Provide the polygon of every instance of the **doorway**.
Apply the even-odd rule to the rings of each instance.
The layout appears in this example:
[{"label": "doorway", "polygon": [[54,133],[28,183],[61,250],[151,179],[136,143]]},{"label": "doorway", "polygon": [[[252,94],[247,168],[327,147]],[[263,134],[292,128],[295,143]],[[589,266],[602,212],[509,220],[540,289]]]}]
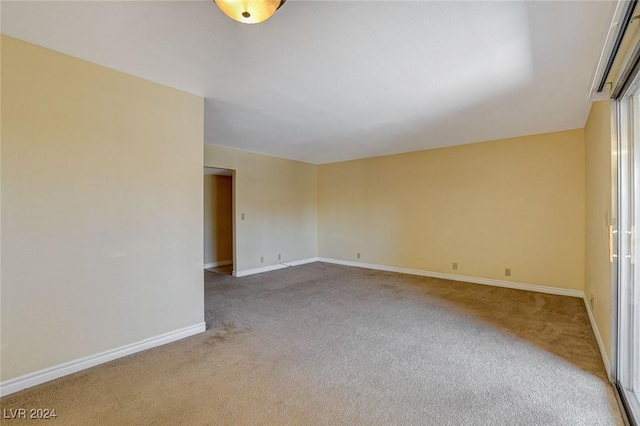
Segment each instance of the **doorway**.
[{"label": "doorway", "polygon": [[204,270],[225,275],[232,275],[234,268],[234,243],[233,220],[233,184],[234,174],[232,170],[212,167],[204,167]]}]

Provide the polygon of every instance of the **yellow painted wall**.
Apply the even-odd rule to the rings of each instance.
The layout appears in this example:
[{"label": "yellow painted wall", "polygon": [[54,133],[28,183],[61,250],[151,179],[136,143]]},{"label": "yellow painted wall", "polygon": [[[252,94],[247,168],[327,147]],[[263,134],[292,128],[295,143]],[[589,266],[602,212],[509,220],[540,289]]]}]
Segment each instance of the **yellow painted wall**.
[{"label": "yellow painted wall", "polygon": [[585,292],[587,299],[594,295],[593,315],[608,357],[611,359],[611,265],[609,261],[609,240],[607,215],[611,208],[611,105],[609,100],[593,103],[590,112],[585,129],[586,153],[586,240],[585,263]]},{"label": "yellow painted wall", "polygon": [[[2,239],[2,133],[2,112],[1,114],[2,106],[2,53],[2,45],[3,37],[0,36],[0,309],[2,305],[2,243],[1,245]],[[0,311],[0,368],[2,367],[1,363],[2,355],[2,315]],[[0,381],[2,380],[0,372]]]},{"label": "yellow painted wall", "polygon": [[[205,166],[235,170],[235,216],[236,238],[235,244],[236,254],[234,270],[242,271],[281,263],[317,257],[317,166],[305,163],[262,155],[209,144],[205,144]],[[283,257],[278,261],[278,253]]]},{"label": "yellow painted wall", "polygon": [[[584,275],[585,177],[584,130],[569,131],[322,165],[318,173],[319,225],[319,256],[323,257],[460,275],[511,281],[583,291]],[[512,277],[505,277],[504,268],[512,268]],[[452,270],[452,262],[460,264],[457,271]]]},{"label": "yellow painted wall", "polygon": [[[2,380],[107,350],[203,321],[202,255],[203,243],[203,109],[201,98],[3,36],[1,64],[2,110],[2,245]],[[240,271],[319,256],[368,263],[579,290],[596,295],[594,314],[608,350],[610,339],[610,292],[607,288],[607,267],[603,260],[604,211],[609,207],[608,103],[596,103],[585,129],[315,166],[310,164],[204,144],[204,165],[235,170],[236,200],[235,216],[236,236],[235,271]],[[512,277],[504,277],[505,267],[512,268]],[[453,272],[451,262],[457,262],[460,268]]]},{"label": "yellow painted wall", "polygon": [[204,175],[204,264],[207,264],[224,261],[232,261],[233,256],[232,187],[232,178],[229,176],[213,175]]},{"label": "yellow painted wall", "polygon": [[1,377],[2,381],[203,322],[203,178],[203,99],[27,43],[2,36],[2,177],[2,283],[1,324],[2,330]]}]

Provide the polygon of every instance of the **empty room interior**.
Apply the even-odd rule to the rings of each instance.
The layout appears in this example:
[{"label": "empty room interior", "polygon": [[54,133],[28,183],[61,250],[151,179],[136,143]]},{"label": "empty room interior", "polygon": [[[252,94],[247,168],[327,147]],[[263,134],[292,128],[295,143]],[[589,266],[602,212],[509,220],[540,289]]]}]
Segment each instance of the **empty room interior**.
[{"label": "empty room interior", "polygon": [[637,425],[640,421],[640,262],[635,242],[640,208],[640,11],[637,1],[419,1],[190,0],[184,1],[1,1],[0,6],[0,191],[0,422],[4,424],[457,425]]}]

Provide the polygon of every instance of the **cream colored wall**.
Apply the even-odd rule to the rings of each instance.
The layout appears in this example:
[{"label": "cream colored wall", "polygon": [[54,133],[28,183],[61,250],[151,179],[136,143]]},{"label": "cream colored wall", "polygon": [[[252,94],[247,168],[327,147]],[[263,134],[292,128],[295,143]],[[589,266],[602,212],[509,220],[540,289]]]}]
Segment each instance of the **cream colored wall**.
[{"label": "cream colored wall", "polygon": [[228,176],[212,175],[204,175],[204,264],[208,264],[216,262],[229,261],[233,260],[233,246],[232,237],[233,233],[232,210],[232,178]]},{"label": "cream colored wall", "polygon": [[[318,186],[319,202],[319,256],[353,261],[578,290],[582,290],[584,281],[585,172],[584,130],[569,131],[323,165],[319,166]],[[504,268],[512,268],[512,277],[505,277]],[[452,262],[458,262],[459,270],[452,271]]]},{"label": "cream colored wall", "polygon": [[585,272],[585,293],[588,300],[593,294],[594,300],[593,315],[607,355],[611,360],[611,265],[609,261],[609,238],[608,219],[611,209],[611,108],[610,101],[593,102],[585,129],[586,151],[586,231]]},{"label": "cream colored wall", "polygon": [[203,322],[203,282],[202,259],[203,231],[203,182],[202,178],[203,102],[201,98],[4,36],[2,40],[2,270],[2,342],[1,377],[2,381]]},{"label": "cream colored wall", "polygon": [[[251,153],[205,143],[205,166],[235,170],[235,223],[236,231],[234,269],[238,272],[317,256],[317,166],[310,164]],[[283,256],[278,261],[278,254]]]},{"label": "cream colored wall", "polygon": [[[1,86],[2,78],[2,43],[3,39],[0,35],[0,310],[2,305],[2,243],[1,245],[2,237],[2,120],[2,90]],[[0,370],[2,366],[2,315],[0,311]],[[2,380],[0,372],[0,381]]]}]

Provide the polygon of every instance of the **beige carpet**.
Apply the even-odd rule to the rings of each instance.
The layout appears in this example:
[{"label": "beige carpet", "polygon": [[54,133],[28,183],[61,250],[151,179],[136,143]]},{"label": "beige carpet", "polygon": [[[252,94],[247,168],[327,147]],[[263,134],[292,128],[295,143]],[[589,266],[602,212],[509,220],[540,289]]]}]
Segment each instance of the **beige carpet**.
[{"label": "beige carpet", "polygon": [[[297,425],[385,425],[605,425],[622,424],[581,299],[542,294],[325,264],[316,263],[238,279],[205,271],[207,333],[140,353],[0,399],[2,408],[56,408],[58,419],[33,424],[96,425],[160,424]],[[19,425],[26,422],[4,420],[3,424]]]}]

